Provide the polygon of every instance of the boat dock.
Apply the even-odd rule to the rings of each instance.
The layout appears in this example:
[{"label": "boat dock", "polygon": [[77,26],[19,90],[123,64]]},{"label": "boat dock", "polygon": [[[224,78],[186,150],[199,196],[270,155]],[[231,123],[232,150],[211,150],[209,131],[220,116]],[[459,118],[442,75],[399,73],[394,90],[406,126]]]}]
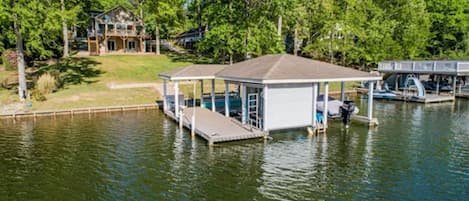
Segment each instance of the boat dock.
[{"label": "boat dock", "polygon": [[456,93],[456,97],[458,98],[462,98],[469,99],[469,93]]},{"label": "boat dock", "polygon": [[181,117],[182,119],[182,125],[188,129],[192,130],[192,117],[195,111],[195,121],[194,134],[196,134],[207,141],[209,145],[213,145],[215,143],[231,141],[250,139],[255,138],[263,138],[268,136],[268,132],[262,131],[254,127],[242,124],[235,119],[223,115],[217,112],[213,112],[205,108],[199,107],[188,107],[183,109],[182,110],[182,115],[179,119],[175,116],[173,112],[169,111],[165,111],[165,115],[166,114],[181,125]]},{"label": "boat dock", "polygon": [[395,100],[406,101],[410,102],[425,103],[436,103],[447,102],[451,102],[455,100],[455,96],[451,96],[433,95],[428,94],[424,97],[410,96],[397,95],[395,98]]}]

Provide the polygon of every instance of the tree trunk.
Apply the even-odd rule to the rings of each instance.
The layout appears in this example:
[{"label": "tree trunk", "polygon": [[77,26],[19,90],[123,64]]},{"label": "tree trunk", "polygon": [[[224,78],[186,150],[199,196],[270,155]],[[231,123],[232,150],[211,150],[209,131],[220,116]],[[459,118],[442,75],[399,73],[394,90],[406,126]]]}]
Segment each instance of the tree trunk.
[{"label": "tree trunk", "polygon": [[334,58],[333,54],[332,45],[333,38],[334,36],[332,30],[331,30],[330,34],[329,49],[330,63],[333,63],[333,58]]},{"label": "tree trunk", "polygon": [[234,64],[233,63],[233,54],[230,54],[230,65]]},{"label": "tree trunk", "polygon": [[142,29],[142,30],[140,34],[141,36],[140,35],[141,40],[140,45],[141,50],[139,51],[143,52],[141,53],[146,52],[146,48],[145,37],[146,36],[145,29],[144,18],[143,14],[143,10],[142,6],[143,2],[142,0],[140,7],[141,7],[140,10],[140,19],[142,22],[141,21]]},{"label": "tree trunk", "polygon": [[293,51],[295,56],[297,56],[298,48],[298,30],[296,27],[294,30],[294,44]]},{"label": "tree trunk", "polygon": [[61,0],[62,21],[63,35],[64,48],[63,49],[63,56],[64,58],[69,57],[69,48],[68,31],[67,24],[65,18],[65,5],[64,0]]},{"label": "tree trunk", "polygon": [[247,31],[247,33],[245,35],[245,45],[244,43],[246,52],[245,55],[245,59],[249,59],[250,58],[250,54],[248,46],[250,34],[250,29],[248,26]]},{"label": "tree trunk", "polygon": [[156,38],[155,37],[156,43],[156,55],[160,55],[160,40],[159,25],[158,20],[156,20],[155,36]]},{"label": "tree trunk", "polygon": [[280,15],[279,14],[277,28],[277,32],[278,36],[280,36],[281,38],[282,32],[282,16]]},{"label": "tree trunk", "polygon": [[202,15],[201,2],[198,3],[198,9],[197,7],[198,11],[197,11],[198,13],[198,32],[199,40],[201,40],[202,36]]},{"label": "tree trunk", "polygon": [[346,54],[348,49],[347,46],[347,32],[344,36],[344,42],[343,46],[344,45],[342,53],[342,65],[345,66],[346,66]]},{"label": "tree trunk", "polygon": [[14,27],[16,38],[16,46],[17,62],[18,74],[19,84],[18,91],[20,100],[23,101],[27,98],[27,89],[25,73],[24,49],[23,44],[23,40],[22,35],[17,17],[18,16],[15,16],[14,23]]},{"label": "tree trunk", "polygon": [[226,57],[225,52],[223,49],[222,52],[221,64],[225,64],[225,55]]}]

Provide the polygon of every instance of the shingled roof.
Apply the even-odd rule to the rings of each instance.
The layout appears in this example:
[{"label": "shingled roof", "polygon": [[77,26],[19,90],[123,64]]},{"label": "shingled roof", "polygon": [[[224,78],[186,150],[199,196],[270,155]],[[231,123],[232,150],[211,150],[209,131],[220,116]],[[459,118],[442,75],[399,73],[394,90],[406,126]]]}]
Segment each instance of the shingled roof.
[{"label": "shingled roof", "polygon": [[226,65],[205,64],[201,65],[200,64],[196,64],[187,67],[175,69],[171,71],[160,73],[159,76],[164,79],[175,80],[188,80],[195,79],[193,80],[202,79],[215,79],[215,74],[224,69]]},{"label": "shingled roof", "polygon": [[277,83],[307,83],[332,81],[353,81],[376,80],[381,80],[382,77],[369,74],[369,73],[357,70],[328,63],[291,55],[285,54],[276,54],[274,55],[267,55],[234,64],[225,68],[216,74],[216,77],[227,80],[270,84]]}]

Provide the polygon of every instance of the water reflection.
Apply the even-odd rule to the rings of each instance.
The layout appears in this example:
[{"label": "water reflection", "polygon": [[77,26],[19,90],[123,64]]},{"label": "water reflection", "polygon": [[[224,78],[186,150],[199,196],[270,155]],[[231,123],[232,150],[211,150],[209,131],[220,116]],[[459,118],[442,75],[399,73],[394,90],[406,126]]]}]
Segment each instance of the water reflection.
[{"label": "water reflection", "polygon": [[[0,172],[5,173],[0,175],[0,200],[223,200],[315,200],[319,199],[334,200],[465,200],[468,196],[467,190],[469,174],[469,124],[469,101],[462,100],[452,104],[437,104],[432,106],[388,101],[376,101],[374,113],[380,121],[380,126],[372,130],[354,123],[350,129],[343,129],[339,122],[332,121],[327,133],[316,136],[309,136],[304,129],[273,133],[272,140],[259,139],[208,146],[206,142],[198,137],[192,138],[187,130],[179,129],[177,124],[157,111],[100,114],[55,118],[40,118],[36,120],[0,121]],[[366,113],[366,101],[358,102],[361,111]]]}]

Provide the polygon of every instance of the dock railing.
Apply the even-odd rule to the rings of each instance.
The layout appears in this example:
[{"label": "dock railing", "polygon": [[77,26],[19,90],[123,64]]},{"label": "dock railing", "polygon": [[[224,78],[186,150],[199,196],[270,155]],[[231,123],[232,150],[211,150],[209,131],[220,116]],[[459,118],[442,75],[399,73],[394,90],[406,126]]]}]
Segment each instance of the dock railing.
[{"label": "dock railing", "polygon": [[384,62],[380,62],[378,65],[378,72],[388,72],[409,73],[419,73],[442,74],[456,75],[465,74],[469,74],[469,61],[388,61]]}]

